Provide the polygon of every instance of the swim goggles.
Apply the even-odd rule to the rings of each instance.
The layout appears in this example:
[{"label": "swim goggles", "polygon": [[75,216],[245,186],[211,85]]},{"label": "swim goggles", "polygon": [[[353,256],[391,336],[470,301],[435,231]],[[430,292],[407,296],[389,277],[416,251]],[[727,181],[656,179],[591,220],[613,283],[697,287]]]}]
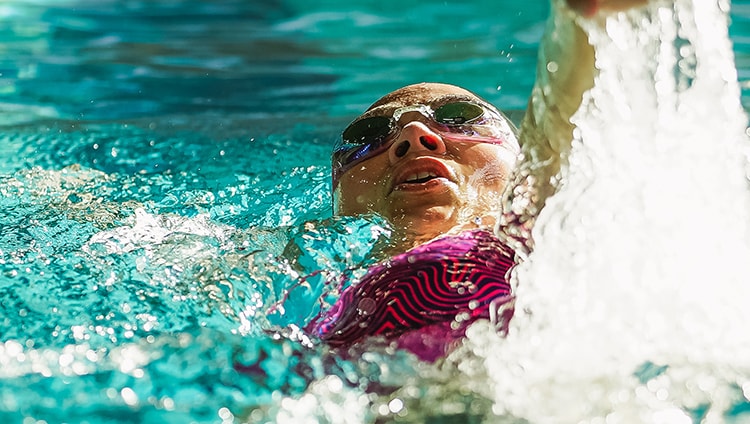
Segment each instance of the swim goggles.
[{"label": "swim goggles", "polygon": [[517,144],[515,127],[502,113],[472,101],[459,100],[440,104],[436,106],[420,104],[398,108],[389,115],[372,115],[356,119],[343,132],[341,138],[334,147],[332,157],[332,171],[333,187],[335,188],[340,177],[347,171],[359,163],[385,151],[393,144],[401,130],[398,121],[404,113],[417,112],[427,118],[427,124],[449,140],[497,144]]}]

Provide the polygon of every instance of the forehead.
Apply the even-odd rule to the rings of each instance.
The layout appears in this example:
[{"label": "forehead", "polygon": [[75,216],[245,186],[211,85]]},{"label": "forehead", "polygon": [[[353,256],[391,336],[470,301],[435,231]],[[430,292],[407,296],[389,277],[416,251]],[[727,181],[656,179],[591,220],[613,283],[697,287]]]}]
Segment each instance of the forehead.
[{"label": "forehead", "polygon": [[469,91],[459,87],[445,84],[426,83],[407,86],[392,92],[386,95],[377,101],[367,109],[366,113],[374,111],[390,110],[418,104],[432,104],[438,102],[450,100],[464,100],[476,102],[487,106],[493,109],[495,108],[474,94]]}]

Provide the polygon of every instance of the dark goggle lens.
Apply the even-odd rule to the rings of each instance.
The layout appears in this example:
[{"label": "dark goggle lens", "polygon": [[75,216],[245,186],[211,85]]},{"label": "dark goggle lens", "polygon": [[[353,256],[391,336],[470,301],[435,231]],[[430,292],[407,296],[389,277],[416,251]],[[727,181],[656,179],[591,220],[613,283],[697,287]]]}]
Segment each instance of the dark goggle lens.
[{"label": "dark goggle lens", "polygon": [[340,166],[344,166],[352,164],[373,154],[379,149],[388,138],[392,131],[392,124],[390,118],[382,116],[375,116],[356,121],[344,130],[341,141],[334,149],[333,157],[334,161]]},{"label": "dark goggle lens", "polygon": [[391,129],[391,122],[390,118],[383,116],[376,116],[365,118],[352,123],[343,131],[342,138],[344,145],[353,145],[376,144],[381,142],[390,135]]},{"label": "dark goggle lens", "polygon": [[453,102],[441,106],[434,111],[434,118],[437,123],[448,125],[453,125],[470,124],[482,117],[484,114],[484,109],[480,106],[476,104],[467,102]]}]

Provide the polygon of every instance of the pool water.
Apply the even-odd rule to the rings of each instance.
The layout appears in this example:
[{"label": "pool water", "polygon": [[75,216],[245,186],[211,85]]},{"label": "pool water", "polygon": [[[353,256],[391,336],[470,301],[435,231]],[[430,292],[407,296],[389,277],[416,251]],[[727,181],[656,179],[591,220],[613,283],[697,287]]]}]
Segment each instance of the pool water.
[{"label": "pool water", "polygon": [[[534,81],[536,53],[548,10],[546,2],[529,3],[480,1],[427,4],[277,0],[256,4],[240,1],[138,1],[32,0],[0,3],[2,56],[0,72],[0,416],[3,422],[444,422],[499,422],[498,409],[483,388],[482,365],[470,357],[444,368],[420,362],[407,353],[379,346],[353,359],[332,354],[298,330],[337,297],[339,277],[360,275],[373,260],[370,253],[389,240],[389,225],[377,217],[344,218],[331,216],[329,152],[343,126],[382,94],[406,84],[423,81],[449,82],[468,88],[519,119]],[[731,31],[744,107],[750,106],[750,2],[733,2]],[[731,416],[740,417],[750,409],[746,398],[725,398]],[[685,407],[697,421],[707,405]],[[660,373],[656,365],[642,369],[640,375]]]}]

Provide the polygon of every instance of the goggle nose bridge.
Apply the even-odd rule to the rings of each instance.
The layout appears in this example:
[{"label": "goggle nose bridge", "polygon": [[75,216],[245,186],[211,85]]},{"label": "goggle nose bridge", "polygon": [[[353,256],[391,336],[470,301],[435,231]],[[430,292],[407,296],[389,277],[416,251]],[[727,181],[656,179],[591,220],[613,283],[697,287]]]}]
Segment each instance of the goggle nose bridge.
[{"label": "goggle nose bridge", "polygon": [[393,112],[392,117],[393,123],[397,124],[402,116],[406,113],[415,112],[422,114],[425,118],[432,119],[434,118],[434,110],[429,106],[421,104],[417,104],[415,105],[405,106],[397,109]]}]

